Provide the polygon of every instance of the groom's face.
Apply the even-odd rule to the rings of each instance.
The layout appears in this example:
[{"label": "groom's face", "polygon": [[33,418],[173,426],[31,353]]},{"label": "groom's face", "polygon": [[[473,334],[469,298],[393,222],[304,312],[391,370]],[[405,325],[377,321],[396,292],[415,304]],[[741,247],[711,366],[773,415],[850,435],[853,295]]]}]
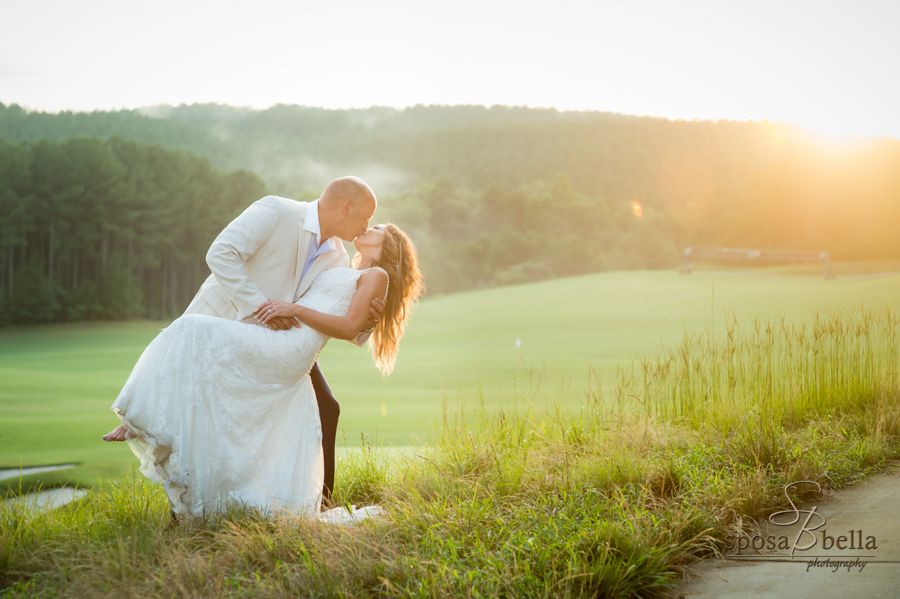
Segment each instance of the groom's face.
[{"label": "groom's face", "polygon": [[376,208],[376,203],[374,199],[368,198],[361,202],[355,213],[352,207],[347,211],[345,233],[346,234],[341,237],[347,241],[352,241],[357,237],[365,234],[369,226],[369,222],[373,216]]}]

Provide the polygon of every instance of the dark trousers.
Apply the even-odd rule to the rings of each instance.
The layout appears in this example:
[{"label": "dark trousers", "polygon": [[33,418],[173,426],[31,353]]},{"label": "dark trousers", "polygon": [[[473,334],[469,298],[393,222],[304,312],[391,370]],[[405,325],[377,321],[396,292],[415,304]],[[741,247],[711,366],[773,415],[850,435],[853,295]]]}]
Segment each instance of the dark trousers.
[{"label": "dark trousers", "polygon": [[335,461],[335,451],[337,424],[340,413],[340,407],[333,395],[329,386],[316,361],[310,372],[310,376],[314,389],[321,421],[322,439],[322,444],[324,456],[324,471],[323,504],[330,504],[334,485]]}]

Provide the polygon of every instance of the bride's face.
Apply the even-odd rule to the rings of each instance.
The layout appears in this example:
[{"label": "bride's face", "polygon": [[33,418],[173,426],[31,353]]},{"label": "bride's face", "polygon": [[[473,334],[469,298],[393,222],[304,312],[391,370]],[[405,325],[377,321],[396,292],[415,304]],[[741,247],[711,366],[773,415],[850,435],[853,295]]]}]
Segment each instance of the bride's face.
[{"label": "bride's face", "polygon": [[364,234],[357,237],[354,241],[354,246],[363,256],[368,257],[376,261],[380,259],[381,255],[381,247],[385,237],[384,225],[377,225],[367,230]]}]

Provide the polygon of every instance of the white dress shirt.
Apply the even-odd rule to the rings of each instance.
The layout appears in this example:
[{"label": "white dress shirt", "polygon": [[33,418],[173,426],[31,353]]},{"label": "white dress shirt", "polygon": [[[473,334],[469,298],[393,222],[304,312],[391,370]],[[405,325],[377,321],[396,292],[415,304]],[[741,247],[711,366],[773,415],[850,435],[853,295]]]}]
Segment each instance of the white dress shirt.
[{"label": "white dress shirt", "polygon": [[[323,242],[321,239],[321,233],[318,215],[318,200],[310,203],[303,229],[312,234],[300,279],[303,278],[314,262],[317,257],[328,252],[335,251],[338,241],[337,237],[331,237]],[[299,282],[297,295],[299,296]]]}]

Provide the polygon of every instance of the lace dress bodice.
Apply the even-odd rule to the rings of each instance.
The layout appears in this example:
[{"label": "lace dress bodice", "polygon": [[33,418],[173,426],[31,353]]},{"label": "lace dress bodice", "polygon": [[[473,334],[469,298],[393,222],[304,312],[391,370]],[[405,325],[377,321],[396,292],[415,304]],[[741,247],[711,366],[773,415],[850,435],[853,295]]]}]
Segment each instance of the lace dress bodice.
[{"label": "lace dress bodice", "polygon": [[[328,315],[343,316],[347,314],[361,275],[368,270],[359,270],[347,268],[334,268],[321,273],[314,281],[306,293],[294,303]],[[303,331],[300,335],[290,341],[296,344],[295,351],[291,352],[291,360],[296,359],[301,369],[306,368],[304,374],[308,373],[318,355],[328,340],[328,336],[306,325],[292,331]],[[281,365],[290,368],[287,364]]]}]

